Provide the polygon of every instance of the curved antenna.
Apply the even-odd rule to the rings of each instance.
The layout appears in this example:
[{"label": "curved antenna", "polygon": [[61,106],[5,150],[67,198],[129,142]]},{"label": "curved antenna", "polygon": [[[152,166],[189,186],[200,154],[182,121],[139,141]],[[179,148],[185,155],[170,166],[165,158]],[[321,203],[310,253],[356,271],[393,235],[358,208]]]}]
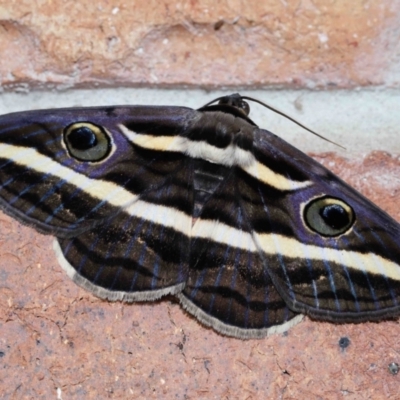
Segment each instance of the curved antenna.
[{"label": "curved antenna", "polygon": [[238,94],[234,94],[229,96],[222,96],[210,102],[203,106],[203,108],[208,106],[218,101],[223,100],[232,96],[235,99],[248,100],[257,103],[274,112],[282,116],[306,130],[320,138],[345,150],[346,148],[328,139],[314,131],[278,109],[267,104],[261,101],[251,97],[246,96],[242,96]]}]

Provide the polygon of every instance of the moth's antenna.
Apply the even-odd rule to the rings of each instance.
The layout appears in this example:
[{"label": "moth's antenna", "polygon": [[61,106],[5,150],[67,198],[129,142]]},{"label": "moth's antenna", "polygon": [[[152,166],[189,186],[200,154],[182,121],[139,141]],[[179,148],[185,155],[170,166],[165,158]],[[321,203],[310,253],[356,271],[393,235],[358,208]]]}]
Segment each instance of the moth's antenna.
[{"label": "moth's antenna", "polygon": [[[282,116],[296,124],[302,128],[306,130],[320,138],[345,150],[346,148],[328,139],[307,127],[293,118],[281,111],[276,108],[269,105],[261,101],[251,97],[246,96],[242,96],[238,94],[234,94],[229,96],[222,96],[206,104],[203,108],[208,106],[218,101],[219,101],[219,104],[227,104],[238,107],[248,115],[249,113],[249,107],[247,107],[248,111],[247,113],[244,109],[244,105],[243,107],[242,103],[248,104],[242,100],[247,100],[252,101],[259,104],[272,111]],[[241,102],[239,107],[239,102]]]}]

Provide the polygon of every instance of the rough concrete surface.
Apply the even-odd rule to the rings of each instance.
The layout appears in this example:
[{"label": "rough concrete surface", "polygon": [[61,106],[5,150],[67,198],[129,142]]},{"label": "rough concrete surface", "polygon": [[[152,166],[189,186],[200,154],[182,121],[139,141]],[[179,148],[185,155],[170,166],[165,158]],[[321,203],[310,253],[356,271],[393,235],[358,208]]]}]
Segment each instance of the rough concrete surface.
[{"label": "rough concrete surface", "polygon": [[[203,326],[187,314],[171,299],[154,303],[130,304],[112,303],[95,298],[72,283],[58,265],[52,250],[52,238],[38,234],[31,229],[20,225],[7,216],[0,215],[0,363],[0,392],[5,399],[165,399],[346,399],[399,399],[399,376],[388,373],[388,363],[400,361],[399,321],[338,325],[313,321],[308,318],[285,334],[272,336],[264,339],[243,341],[222,336]],[[330,153],[317,155],[317,159],[337,173],[400,221],[400,213],[397,205],[400,188],[400,158],[383,152],[375,152],[347,160]],[[339,341],[348,338],[351,344],[346,348],[340,347]]]}]

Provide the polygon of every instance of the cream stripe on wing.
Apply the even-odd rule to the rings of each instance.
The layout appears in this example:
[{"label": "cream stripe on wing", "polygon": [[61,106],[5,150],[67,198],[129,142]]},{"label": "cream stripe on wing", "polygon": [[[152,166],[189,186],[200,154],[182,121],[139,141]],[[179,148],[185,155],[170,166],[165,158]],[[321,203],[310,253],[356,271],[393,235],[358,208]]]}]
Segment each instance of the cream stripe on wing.
[{"label": "cream stripe on wing", "polygon": [[277,234],[263,234],[251,233],[228,226],[217,221],[204,220],[198,219],[192,229],[192,238],[202,238],[252,252],[260,250],[269,255],[277,254],[277,250],[282,249],[282,257],[299,258],[304,258],[307,253],[308,259],[325,261],[337,263],[339,259],[346,263],[346,267],[363,272],[365,271],[373,274],[380,275],[384,274],[389,278],[400,281],[400,266],[397,264],[381,256],[374,254],[374,256],[348,250],[339,250],[326,247],[321,247],[302,243],[296,239]]},{"label": "cream stripe on wing", "polygon": [[258,251],[255,245],[252,235],[245,231],[237,229],[221,223],[217,221],[197,219],[193,227],[191,237],[196,238],[210,239],[212,241],[224,244],[251,252],[256,252]]},{"label": "cream stripe on wing", "polygon": [[131,142],[140,147],[152,150],[161,151],[171,151],[183,153],[194,158],[200,158],[210,162],[224,165],[229,167],[235,165],[240,166],[245,172],[266,184],[280,190],[289,191],[304,188],[312,185],[312,181],[297,181],[289,179],[284,176],[273,171],[266,166],[257,161],[252,153],[244,150],[237,146],[232,144],[224,148],[218,148],[204,141],[193,141],[187,138],[178,135],[174,136],[162,136],[136,133],[130,130],[123,125],[119,125],[121,130]]},{"label": "cream stripe on wing", "polygon": [[[63,166],[50,158],[39,153],[35,149],[5,144],[0,144],[0,153],[2,157],[7,158],[13,161],[18,165],[24,166],[44,174],[50,174],[64,180],[81,189],[93,197],[102,200],[111,192],[121,188],[113,183],[89,178],[82,174],[78,173],[67,167]],[[114,199],[112,204],[116,206],[123,206],[138,198],[125,190],[125,197],[123,192],[117,199]]]},{"label": "cream stripe on wing", "polygon": [[129,140],[136,145],[147,149],[159,151],[171,151],[183,153],[194,158],[201,158],[208,161],[228,166],[239,165],[251,165],[254,161],[254,157],[250,152],[246,151],[235,145],[231,144],[223,148],[219,148],[210,144],[205,141],[193,141],[183,136],[176,135],[174,136],[163,136],[137,133],[130,130],[121,124],[119,127]]},{"label": "cream stripe on wing", "polygon": [[310,181],[297,181],[289,179],[284,176],[273,171],[263,164],[259,162],[255,161],[254,163],[248,166],[243,166],[242,169],[250,175],[254,177],[258,180],[268,185],[280,190],[285,191],[290,191],[305,188],[314,184]]},{"label": "cream stripe on wing", "polygon": [[272,236],[280,242],[280,248],[284,249],[283,256],[293,258],[304,258],[305,253],[312,260],[324,260],[336,263],[340,258],[346,262],[346,267],[361,271],[366,271],[373,274],[380,275],[383,273],[389,278],[400,281],[400,266],[397,264],[381,256],[374,254],[374,258],[370,255],[349,250],[339,250],[327,247],[324,247],[323,258],[321,252],[321,247],[302,243],[292,238],[286,237],[282,235],[270,234],[260,234],[254,233],[255,237],[261,249],[267,254],[276,254],[276,248],[273,243]]},{"label": "cream stripe on wing", "polygon": [[58,163],[50,158],[41,154],[34,149],[4,144],[0,144],[0,154],[5,158],[12,160],[18,165],[33,169],[39,173],[50,174],[64,180],[80,189],[92,197],[101,201],[106,200],[110,205],[123,208],[128,214],[142,218],[164,226],[171,227],[180,232],[189,235],[192,217],[176,209],[139,200],[139,196],[128,191],[122,187],[112,182],[90,178]]}]

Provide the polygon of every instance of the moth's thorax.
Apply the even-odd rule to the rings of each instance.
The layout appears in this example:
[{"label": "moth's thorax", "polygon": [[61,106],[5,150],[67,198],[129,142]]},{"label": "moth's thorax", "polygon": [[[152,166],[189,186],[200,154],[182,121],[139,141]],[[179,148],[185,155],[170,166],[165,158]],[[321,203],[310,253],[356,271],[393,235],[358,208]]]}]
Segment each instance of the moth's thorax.
[{"label": "moth's thorax", "polygon": [[223,112],[218,111],[202,112],[194,111],[178,129],[172,132],[167,130],[163,133],[150,127],[137,126],[133,123],[128,126],[122,124],[118,126],[131,142],[140,147],[155,151],[179,152],[196,159],[202,159],[209,162],[226,166],[235,166],[248,167],[254,163],[254,157],[252,153],[254,137],[254,133],[257,128],[245,120]]},{"label": "moth's thorax", "polygon": [[254,163],[255,159],[252,153],[254,138],[254,133],[257,128],[242,118],[226,113],[219,111],[207,111],[201,113],[199,118],[192,123],[185,136],[182,136],[186,154],[195,158],[200,158],[210,162],[227,166],[239,166],[246,167]]}]

